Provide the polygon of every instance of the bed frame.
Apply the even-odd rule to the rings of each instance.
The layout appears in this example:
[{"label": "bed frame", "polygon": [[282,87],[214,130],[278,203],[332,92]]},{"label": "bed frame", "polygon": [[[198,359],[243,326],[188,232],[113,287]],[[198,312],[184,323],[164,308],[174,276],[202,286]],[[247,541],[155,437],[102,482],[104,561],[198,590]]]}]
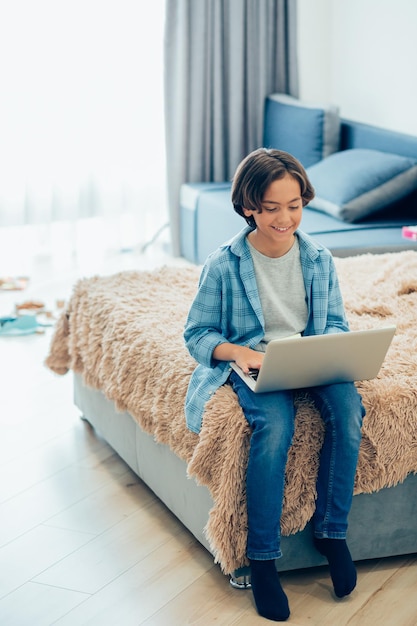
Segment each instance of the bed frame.
[{"label": "bed frame", "polygon": [[[143,431],[128,413],[118,413],[113,404],[99,391],[86,387],[80,375],[74,374],[75,403],[84,418],[110,445],[130,467],[150,488],[207,550],[211,551],[204,530],[213,501],[207,488],[199,485],[187,476],[187,465],[168,446],[156,443],[153,437]],[[417,549],[417,474],[410,474],[401,484],[369,494],[361,494],[354,496],[350,515],[348,541],[354,561],[415,553]],[[304,530],[293,535],[282,537],[283,558],[277,560],[277,570],[286,571],[323,565],[327,562],[312,546],[312,531],[310,522]],[[243,567],[235,571],[229,580],[233,586],[243,588],[250,586],[250,576],[248,568]]]}]

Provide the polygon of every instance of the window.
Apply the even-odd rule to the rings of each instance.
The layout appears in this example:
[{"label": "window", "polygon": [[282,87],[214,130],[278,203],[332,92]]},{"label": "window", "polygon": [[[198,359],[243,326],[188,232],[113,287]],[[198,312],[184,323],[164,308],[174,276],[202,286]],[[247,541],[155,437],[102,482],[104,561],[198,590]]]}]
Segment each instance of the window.
[{"label": "window", "polygon": [[166,220],[164,131],[163,112],[163,56],[164,0],[154,0],[149,3],[127,0],[16,0],[3,4],[0,13],[0,162],[2,174],[0,185],[0,228],[3,243],[8,237],[4,230],[23,227],[22,236],[27,237],[29,224],[42,246],[48,239],[44,229],[58,222],[74,233],[74,220],[96,221],[98,229],[106,222],[112,226],[101,231],[110,235],[109,245],[124,247],[149,240]]}]

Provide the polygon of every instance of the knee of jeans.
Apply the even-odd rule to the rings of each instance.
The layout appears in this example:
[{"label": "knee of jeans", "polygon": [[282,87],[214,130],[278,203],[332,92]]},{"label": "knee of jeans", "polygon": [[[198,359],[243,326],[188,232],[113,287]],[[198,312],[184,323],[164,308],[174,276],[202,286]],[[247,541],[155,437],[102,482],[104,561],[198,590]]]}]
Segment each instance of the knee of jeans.
[{"label": "knee of jeans", "polygon": [[347,446],[350,444],[354,446],[362,439],[362,423],[363,419],[361,411],[359,409],[356,411],[351,411],[346,414],[340,419],[335,422],[335,430],[337,433],[339,438],[345,441]]},{"label": "knee of jeans", "polygon": [[257,433],[258,441],[262,440],[262,444],[265,450],[269,450],[271,454],[277,454],[281,453],[286,454],[292,442],[294,433],[294,428],[293,424],[286,424],[280,421],[278,416],[275,416],[273,420],[265,421],[258,425]]},{"label": "knee of jeans", "polygon": [[352,397],[348,401],[353,408],[353,410],[358,414],[358,419],[362,420],[366,413],[366,411],[363,405],[362,398],[356,387],[353,382],[352,387]]},{"label": "knee of jeans", "polygon": [[363,405],[361,396],[358,394],[357,398],[355,403],[352,403],[352,408],[350,416],[350,423],[352,424],[352,428],[356,431],[357,429],[362,427],[363,419],[365,417],[366,411]]}]

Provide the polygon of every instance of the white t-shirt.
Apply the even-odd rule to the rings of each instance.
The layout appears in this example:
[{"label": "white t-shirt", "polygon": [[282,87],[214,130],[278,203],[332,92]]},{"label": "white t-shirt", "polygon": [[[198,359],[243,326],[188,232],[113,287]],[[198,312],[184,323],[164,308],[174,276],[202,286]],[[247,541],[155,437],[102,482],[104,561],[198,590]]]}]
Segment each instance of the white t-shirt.
[{"label": "white t-shirt", "polygon": [[257,285],[265,322],[265,335],[263,340],[255,349],[265,352],[266,344],[272,339],[281,338],[303,332],[306,326],[308,316],[307,301],[301,264],[298,238],[296,236],[294,243],[290,250],[282,257],[272,258],[262,254],[248,242],[253,261]]}]

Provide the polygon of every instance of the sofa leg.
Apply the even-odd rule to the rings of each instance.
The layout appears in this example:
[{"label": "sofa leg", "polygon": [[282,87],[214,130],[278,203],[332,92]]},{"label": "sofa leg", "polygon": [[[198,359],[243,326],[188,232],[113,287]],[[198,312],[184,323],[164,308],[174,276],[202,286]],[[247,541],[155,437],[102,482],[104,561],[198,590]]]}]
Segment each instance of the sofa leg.
[{"label": "sofa leg", "polygon": [[241,567],[233,572],[230,576],[230,581],[229,579],[230,585],[234,588],[244,590],[251,589],[251,584],[250,567]]}]

